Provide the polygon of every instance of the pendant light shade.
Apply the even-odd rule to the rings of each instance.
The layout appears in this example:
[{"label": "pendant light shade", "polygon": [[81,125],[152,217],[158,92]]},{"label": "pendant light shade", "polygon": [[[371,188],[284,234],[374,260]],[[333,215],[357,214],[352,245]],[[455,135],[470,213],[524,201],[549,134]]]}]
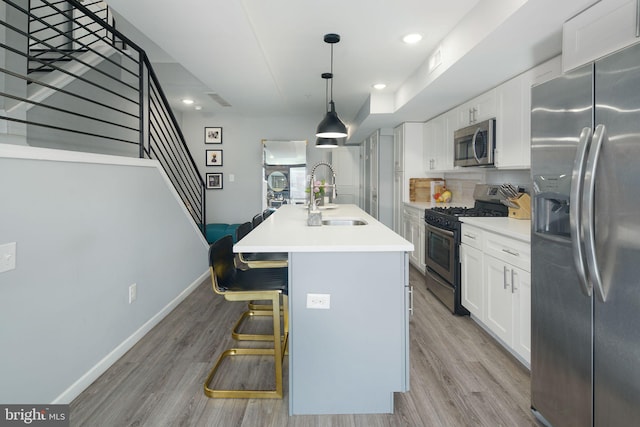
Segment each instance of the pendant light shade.
[{"label": "pendant light shade", "polygon": [[335,148],[339,146],[338,140],[335,138],[326,138],[318,137],[316,141],[316,148]]},{"label": "pendant light shade", "polygon": [[[335,110],[335,104],[333,100],[333,45],[340,41],[340,35],[331,33],[324,36],[324,41],[331,45],[331,73],[324,73],[321,77],[331,80],[331,97],[327,107],[327,112],[324,118],[320,123],[317,128],[316,136],[320,138],[343,138],[348,135],[346,126],[339,118]],[[319,146],[317,142],[316,146]]]},{"label": "pendant light shade", "polygon": [[317,128],[316,136],[323,138],[342,138],[347,136],[347,129],[343,122],[340,119],[335,111],[335,106],[333,101],[329,101],[330,109],[326,114],[324,118],[320,123]]}]

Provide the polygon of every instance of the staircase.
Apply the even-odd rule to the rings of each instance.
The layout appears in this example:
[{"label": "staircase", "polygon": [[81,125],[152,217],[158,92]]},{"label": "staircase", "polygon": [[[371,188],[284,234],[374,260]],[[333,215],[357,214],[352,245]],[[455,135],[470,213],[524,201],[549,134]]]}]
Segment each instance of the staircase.
[{"label": "staircase", "polygon": [[115,29],[113,19],[105,2],[93,0],[0,0],[0,133],[21,139],[27,145],[50,148],[154,159],[161,164],[196,224],[203,230],[205,222],[205,185],[187,146],[183,135],[144,50]]}]

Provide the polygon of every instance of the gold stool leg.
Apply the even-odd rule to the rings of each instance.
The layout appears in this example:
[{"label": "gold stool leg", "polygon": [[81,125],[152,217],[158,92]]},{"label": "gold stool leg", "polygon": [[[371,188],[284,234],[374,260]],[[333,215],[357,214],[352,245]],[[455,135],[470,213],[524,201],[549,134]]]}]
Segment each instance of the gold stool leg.
[{"label": "gold stool leg", "polygon": [[[258,304],[257,301],[265,302],[265,300],[251,300],[248,304],[249,310],[244,312],[236,323],[232,331],[232,336],[235,340],[262,341],[273,341],[273,336],[269,334],[246,334],[239,332],[241,325],[248,319],[254,316],[271,316],[273,308],[271,304]],[[283,302],[280,308],[280,312],[284,319],[284,331],[283,338],[288,336],[288,296],[283,294]],[[287,350],[285,347],[285,353]]]},{"label": "gold stool leg", "polygon": [[[248,310],[243,313],[234,326],[232,332],[232,336],[235,340],[262,341],[273,341],[273,335],[269,334],[247,334],[239,332],[241,325],[247,320],[255,316],[272,316],[272,311],[258,310]],[[268,307],[271,309],[271,306]]]},{"label": "gold stool leg", "polygon": [[[273,335],[274,348],[270,349],[238,348],[232,348],[227,350],[221,354],[206,379],[204,385],[204,392],[208,397],[217,398],[283,398],[283,392],[283,343],[281,335],[280,314],[280,294],[278,291],[272,299]],[[209,387],[224,358],[229,357],[241,356],[244,355],[270,355],[274,357],[275,390],[248,390],[214,389]],[[228,294],[224,297],[230,300],[239,300],[242,298]],[[285,346],[287,340],[285,336]]]}]

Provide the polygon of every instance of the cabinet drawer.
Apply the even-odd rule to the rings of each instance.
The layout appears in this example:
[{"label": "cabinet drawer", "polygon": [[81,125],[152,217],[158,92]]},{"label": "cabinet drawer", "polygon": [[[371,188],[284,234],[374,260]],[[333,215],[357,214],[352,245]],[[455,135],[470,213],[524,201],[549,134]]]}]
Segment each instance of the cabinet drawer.
[{"label": "cabinet drawer", "polygon": [[419,221],[421,220],[423,215],[423,211],[419,209],[406,206],[404,206],[403,210],[403,214],[406,218],[412,220]]},{"label": "cabinet drawer", "polygon": [[463,223],[461,231],[461,243],[465,244],[480,250],[483,250],[483,231],[480,229],[471,225]]},{"label": "cabinet drawer", "polygon": [[490,233],[484,233],[484,251],[485,253],[529,272],[530,270],[530,261],[531,255],[530,244],[501,235]]}]

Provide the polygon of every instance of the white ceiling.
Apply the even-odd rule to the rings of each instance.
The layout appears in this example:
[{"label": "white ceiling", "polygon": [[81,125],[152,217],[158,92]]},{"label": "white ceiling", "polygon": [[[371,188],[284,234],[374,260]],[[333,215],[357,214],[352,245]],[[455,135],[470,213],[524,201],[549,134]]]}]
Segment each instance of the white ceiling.
[{"label": "white ceiling", "polygon": [[[250,116],[286,115],[316,117],[319,123],[325,111],[325,82],[320,75],[330,70],[330,46],[322,41],[325,33],[339,33],[342,40],[334,46],[334,85],[333,96],[338,114],[350,128],[350,142],[358,143],[377,127],[390,127],[407,120],[423,121],[559,53],[562,22],[595,1],[591,0],[393,0],[183,0],[107,0],[116,13],[117,28],[147,51],[172,107],[179,111],[192,111],[194,106],[187,107],[180,103],[181,98],[192,97],[205,113],[230,113]],[[432,73],[427,69],[430,57],[440,46],[443,63]],[[425,38],[416,45],[406,45],[400,39],[409,32],[420,32]],[[217,93],[232,106],[223,108],[206,94]],[[380,93],[371,87],[379,81],[388,86]]]}]

